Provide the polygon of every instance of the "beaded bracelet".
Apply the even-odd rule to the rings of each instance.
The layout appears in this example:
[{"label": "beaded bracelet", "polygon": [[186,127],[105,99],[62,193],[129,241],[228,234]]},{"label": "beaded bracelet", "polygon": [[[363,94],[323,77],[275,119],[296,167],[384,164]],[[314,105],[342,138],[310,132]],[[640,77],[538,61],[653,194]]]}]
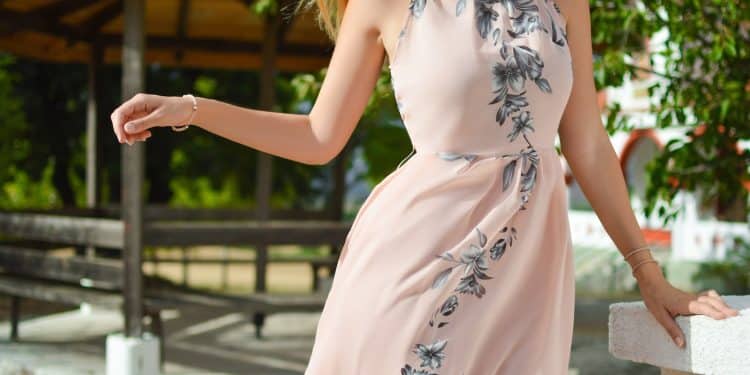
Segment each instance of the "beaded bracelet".
[{"label": "beaded bracelet", "polygon": [[658,266],[659,262],[653,259],[646,259],[633,266],[632,269],[631,274],[632,272],[633,277],[637,277],[635,275],[635,271],[641,266],[644,264],[652,262],[657,264]]},{"label": "beaded bracelet", "polygon": [[626,262],[628,258],[634,254],[640,251],[646,250],[650,250],[650,246],[646,245],[631,251],[625,256],[624,255],[624,259]]},{"label": "beaded bracelet", "polygon": [[193,102],[191,115],[186,124],[185,125],[177,126],[171,126],[173,131],[180,132],[188,129],[197,111],[197,101],[195,97],[190,94],[186,94],[182,96],[185,97],[189,97],[192,101]]}]

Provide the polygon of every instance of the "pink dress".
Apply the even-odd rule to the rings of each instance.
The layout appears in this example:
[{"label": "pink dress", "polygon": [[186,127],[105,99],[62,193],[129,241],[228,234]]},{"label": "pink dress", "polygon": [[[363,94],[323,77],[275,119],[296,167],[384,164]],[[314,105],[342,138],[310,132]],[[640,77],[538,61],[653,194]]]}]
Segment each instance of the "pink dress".
[{"label": "pink dress", "polygon": [[567,375],[572,336],[574,300],[574,271],[563,169],[554,142],[573,81],[572,61],[567,43],[565,19],[554,0],[411,0],[390,68],[396,99],[415,152],[378,183],[360,208],[344,244],[332,285],[320,318],[305,375],[494,375]]}]

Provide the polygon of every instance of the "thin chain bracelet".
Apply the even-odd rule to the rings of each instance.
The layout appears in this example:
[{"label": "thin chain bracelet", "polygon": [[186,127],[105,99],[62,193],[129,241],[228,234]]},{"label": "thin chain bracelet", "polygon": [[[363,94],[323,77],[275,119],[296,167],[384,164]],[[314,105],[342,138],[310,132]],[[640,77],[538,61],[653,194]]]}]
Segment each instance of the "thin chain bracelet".
[{"label": "thin chain bracelet", "polygon": [[639,263],[632,267],[632,271],[631,272],[634,278],[636,277],[635,275],[635,271],[641,266],[644,264],[652,262],[657,264],[658,266],[659,262],[653,259],[646,259],[646,260],[639,262]]},{"label": "thin chain bracelet", "polygon": [[185,125],[177,126],[171,126],[173,131],[179,132],[187,130],[192,122],[197,111],[197,101],[195,97],[190,94],[186,94],[181,97],[189,97],[192,101],[193,102],[191,115],[186,124]]},{"label": "thin chain bracelet", "polygon": [[645,250],[650,249],[650,246],[646,245],[631,251],[623,258],[626,262],[628,258],[637,252]]}]

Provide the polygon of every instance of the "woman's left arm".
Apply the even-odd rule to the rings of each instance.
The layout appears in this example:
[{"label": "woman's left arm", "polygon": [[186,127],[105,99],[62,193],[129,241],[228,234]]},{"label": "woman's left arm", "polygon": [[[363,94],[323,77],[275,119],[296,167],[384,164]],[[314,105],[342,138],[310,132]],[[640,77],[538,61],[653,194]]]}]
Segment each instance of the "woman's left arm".
[{"label": "woman's left arm", "polygon": [[[561,10],[567,17],[567,40],[573,62],[573,82],[572,91],[561,120],[559,131],[561,149],[575,178],[605,229],[623,256],[635,249],[645,246],[646,242],[632,209],[623,173],[616,153],[605,130],[597,103],[597,96],[593,76],[593,68],[589,0],[558,0]],[[679,327],[674,321],[674,316],[682,314],[705,314],[717,319],[738,315],[737,310],[730,308],[713,289],[698,294],[688,293],[675,288],[665,279],[658,264],[650,262],[638,267],[634,274],[645,303],[654,316],[664,327],[679,346],[684,337]],[[631,267],[641,261],[652,257],[648,251],[640,251],[627,259]]]}]

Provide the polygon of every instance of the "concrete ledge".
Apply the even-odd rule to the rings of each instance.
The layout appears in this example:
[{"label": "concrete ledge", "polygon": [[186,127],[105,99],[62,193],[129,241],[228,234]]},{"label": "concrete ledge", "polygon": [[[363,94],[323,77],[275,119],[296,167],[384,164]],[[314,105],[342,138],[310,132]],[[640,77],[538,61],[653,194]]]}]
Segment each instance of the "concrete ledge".
[{"label": "concrete ledge", "polygon": [[663,369],[662,374],[680,374],[679,370],[688,373],[729,375],[750,374],[750,295],[721,295],[727,304],[741,312],[738,316],[717,320],[704,315],[677,316],[676,321],[685,334],[686,344],[684,349],[677,347],[664,329],[647,309],[642,301],[614,303],[610,305],[608,325],[609,331],[609,352],[617,358],[654,365]]}]

